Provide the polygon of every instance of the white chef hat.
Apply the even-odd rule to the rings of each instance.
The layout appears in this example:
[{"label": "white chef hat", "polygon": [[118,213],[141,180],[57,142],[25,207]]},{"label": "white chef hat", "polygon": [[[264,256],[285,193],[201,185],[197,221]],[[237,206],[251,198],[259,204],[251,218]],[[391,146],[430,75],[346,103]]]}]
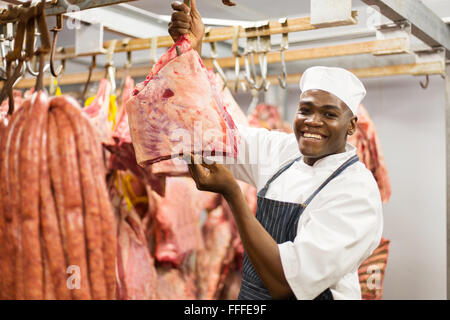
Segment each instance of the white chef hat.
[{"label": "white chef hat", "polygon": [[333,94],[345,103],[355,115],[358,107],[366,95],[366,89],[360,80],[352,73],[342,68],[330,67],[316,66],[307,69],[303,74],[300,83],[300,90],[303,92],[314,89],[322,90]]}]

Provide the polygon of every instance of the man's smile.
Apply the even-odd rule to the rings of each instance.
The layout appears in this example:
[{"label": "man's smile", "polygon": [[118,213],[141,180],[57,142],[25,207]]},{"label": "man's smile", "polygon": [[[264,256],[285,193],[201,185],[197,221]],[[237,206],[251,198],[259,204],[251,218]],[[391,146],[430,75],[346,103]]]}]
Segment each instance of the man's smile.
[{"label": "man's smile", "polygon": [[326,139],[327,137],[328,136],[319,133],[307,131],[302,131],[301,133],[301,137],[306,140],[309,141],[322,141]]}]

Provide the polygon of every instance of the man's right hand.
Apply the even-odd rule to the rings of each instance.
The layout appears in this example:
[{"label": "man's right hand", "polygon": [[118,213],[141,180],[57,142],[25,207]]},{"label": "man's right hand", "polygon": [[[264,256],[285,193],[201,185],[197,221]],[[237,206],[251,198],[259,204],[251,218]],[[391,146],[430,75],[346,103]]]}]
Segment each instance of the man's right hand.
[{"label": "man's right hand", "polygon": [[173,2],[171,5],[174,11],[172,14],[171,19],[168,30],[170,35],[174,41],[177,41],[182,34],[187,34],[193,48],[201,55],[202,42],[205,28],[203,23],[201,19],[200,13],[197,11],[196,2],[195,0],[191,0],[191,9],[185,4],[178,1]]}]

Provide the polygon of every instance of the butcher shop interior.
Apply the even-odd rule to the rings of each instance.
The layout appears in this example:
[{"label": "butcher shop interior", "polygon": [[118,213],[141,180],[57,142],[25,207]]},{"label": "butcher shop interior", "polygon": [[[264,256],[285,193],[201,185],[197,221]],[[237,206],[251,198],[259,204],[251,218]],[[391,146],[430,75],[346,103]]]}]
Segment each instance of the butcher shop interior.
[{"label": "butcher shop interior", "polygon": [[[294,299],[312,299],[327,288],[333,299],[392,300],[447,300],[450,296],[450,66],[450,2],[446,0],[282,0],[186,0],[173,4],[171,0],[9,0],[0,2],[0,300],[235,300],[255,295],[255,299],[285,297],[282,282]],[[227,169],[234,164],[206,164],[206,155],[238,159],[251,131],[272,139],[298,139],[298,148],[325,145],[339,116],[306,116],[318,106],[303,108],[303,89],[309,87],[338,99],[355,120],[343,146],[346,154],[351,147],[367,177],[376,188],[378,230],[372,222],[364,236],[352,220],[370,214],[362,210],[352,215],[343,210],[347,218],[327,216],[328,225],[311,229],[320,218],[322,204],[329,207],[338,200],[322,200],[337,189],[333,181],[323,188],[300,216],[298,231],[287,244],[278,241],[264,224],[264,192],[280,200],[284,191],[274,195],[278,175],[275,169],[264,182],[252,177],[262,166],[251,162],[253,148],[246,150],[250,163],[236,169]],[[257,232],[275,253],[282,280],[273,285],[258,259]],[[322,248],[323,257],[334,254],[330,264],[320,266],[318,243],[328,240],[337,247],[346,240],[345,250]],[[344,255],[366,244],[352,267],[338,265]],[[349,274],[314,282],[308,276],[347,269]],[[299,139],[296,126],[301,120],[321,131],[322,135],[302,132]],[[337,83],[330,70],[351,75],[356,83]],[[364,88],[364,97],[351,109],[357,84]],[[247,220],[263,228],[248,232],[243,213],[249,213]],[[347,197],[364,197],[365,190],[349,191]],[[201,181],[200,172],[216,181],[207,186]],[[192,164],[200,152],[205,164]],[[287,257],[289,244],[296,254],[297,258]],[[295,273],[305,275],[305,281],[295,280]],[[268,153],[278,154],[275,141]],[[226,187],[225,178],[240,188]],[[349,287],[353,295],[342,289],[347,280]],[[247,286],[253,273],[258,280]],[[242,202],[228,195],[238,193]],[[372,236],[376,245],[366,245]],[[299,262],[287,267],[289,259]],[[353,225],[344,230],[343,222]],[[346,239],[358,235],[359,241]],[[264,144],[256,141],[248,146]]]}]

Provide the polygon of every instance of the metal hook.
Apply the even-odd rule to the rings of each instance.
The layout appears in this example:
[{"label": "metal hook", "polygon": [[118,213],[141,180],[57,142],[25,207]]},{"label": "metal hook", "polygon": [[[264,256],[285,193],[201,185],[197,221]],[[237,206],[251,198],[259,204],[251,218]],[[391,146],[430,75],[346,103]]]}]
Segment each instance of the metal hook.
[{"label": "metal hook", "polygon": [[424,83],[421,81],[420,80],[420,85],[423,89],[427,89],[429,85],[429,75],[426,75],[426,82]]},{"label": "metal hook", "polygon": [[56,47],[58,39],[58,32],[62,30],[63,26],[63,18],[62,14],[61,14],[56,17],[57,21],[57,23],[55,27],[51,30],[53,33],[53,39],[50,57],[50,64],[51,74],[56,78],[60,75],[63,70],[63,65],[60,65],[56,70],[54,64],[54,59],[56,52],[57,47]]},{"label": "metal hook", "polygon": [[82,95],[82,99],[85,100],[89,85],[90,84],[93,71],[96,67],[97,66],[96,61],[96,55],[93,55],[92,58],[92,62],[90,68],[89,66],[89,71],[87,80],[84,87]]},{"label": "metal hook", "polygon": [[35,90],[37,92],[43,90],[44,86],[44,70],[46,65],[45,62],[45,54],[44,52],[40,52],[38,55],[39,59],[39,73],[36,79]]},{"label": "metal hook", "polygon": [[235,58],[235,78],[234,89],[234,93],[237,93],[239,88],[239,84],[240,64],[240,57],[242,56],[239,52],[239,40],[240,26],[234,26],[234,30],[232,42],[232,53],[234,54]]},{"label": "metal hook", "polygon": [[[31,66],[31,61],[27,61],[25,65],[26,71],[31,75],[35,77],[37,77],[39,75],[39,71],[34,71]],[[51,68],[50,64],[45,64],[44,68],[43,69],[44,74],[46,72]]]},{"label": "metal hook", "polygon": [[132,53],[133,52],[129,51],[127,53],[127,58],[126,62],[124,66],[124,71],[120,86],[121,90],[121,95],[123,95],[124,87],[126,83],[127,76],[129,75],[129,69],[131,68],[132,64]]},{"label": "metal hook", "polygon": [[116,46],[117,40],[112,40],[107,50],[107,54],[106,55],[107,59],[106,68],[106,73],[108,77],[111,84],[111,92],[115,93],[116,90],[115,69],[113,57]]},{"label": "metal hook", "polygon": [[[256,52],[257,42],[257,36],[247,36],[245,52],[244,51],[245,74],[245,78],[250,89],[254,89],[256,86],[256,68],[254,62],[254,53]],[[254,27],[245,28],[245,32],[248,33],[254,32],[256,28]],[[249,59],[251,60],[249,63]]]},{"label": "metal hook", "polygon": [[0,55],[1,55],[0,59],[1,63],[0,70],[0,80],[4,81],[7,80],[6,75],[6,65],[5,58],[6,54],[5,41],[6,40],[3,34],[0,34]]},{"label": "metal hook", "polygon": [[[215,42],[210,42],[211,52],[211,57],[213,60],[213,64],[223,82],[223,84],[222,91],[226,88],[228,80],[223,70],[217,61],[218,56],[217,49]],[[208,38],[211,30],[211,27],[207,27],[206,31],[205,32],[205,38]]]},{"label": "metal hook", "polygon": [[[256,86],[257,91],[258,90],[264,89],[266,92],[270,86],[270,82],[267,80],[268,62],[267,53],[271,50],[270,38],[270,34],[268,35],[260,36],[259,40],[258,53],[261,75],[262,79],[260,84]],[[266,22],[261,26],[257,29],[263,31],[269,28],[269,22]]]},{"label": "metal hook", "polygon": [[[282,76],[278,76],[278,80],[281,88],[286,89],[287,87],[287,73],[285,57],[285,50],[287,50],[289,46],[288,33],[283,33],[281,42],[280,47],[281,60],[282,68]],[[279,20],[279,21],[282,26],[283,27],[287,27],[287,18],[284,18]]]}]

